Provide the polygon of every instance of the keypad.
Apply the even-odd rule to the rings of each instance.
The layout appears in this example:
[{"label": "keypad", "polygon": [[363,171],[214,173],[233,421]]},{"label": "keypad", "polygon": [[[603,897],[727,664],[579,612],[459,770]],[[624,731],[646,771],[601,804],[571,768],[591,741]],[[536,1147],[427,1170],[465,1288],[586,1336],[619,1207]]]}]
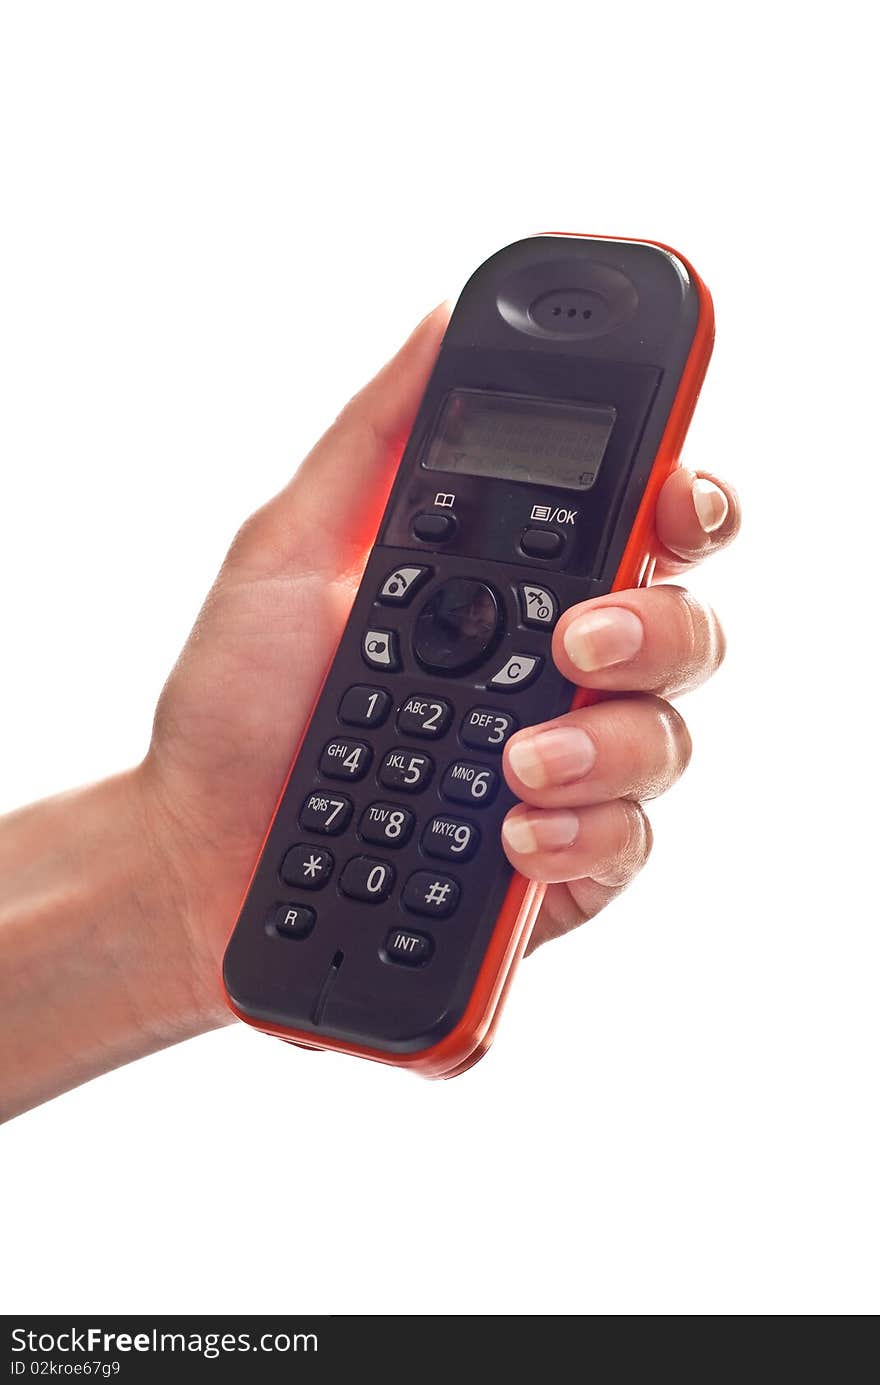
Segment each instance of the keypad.
[{"label": "keypad", "polygon": [[384,802],[370,804],[361,817],[358,830],[362,839],[371,843],[393,848],[400,848],[410,839],[415,823],[415,813],[399,804]]},{"label": "keypad", "polygon": [[[333,914],[342,895],[353,924],[365,928],[377,962],[414,970],[428,965],[451,938],[460,946],[463,916],[448,931],[441,922],[462,913],[462,901],[469,891],[481,896],[480,845],[497,827],[495,816],[481,819],[480,811],[494,802],[502,786],[500,759],[504,745],[519,727],[517,702],[506,697],[530,685],[542,673],[549,636],[561,605],[540,571],[538,583],[519,581],[497,590],[471,571],[436,582],[436,562],[426,555],[431,565],[403,558],[373,586],[372,613],[357,633],[363,680],[340,690],[337,712],[340,735],[325,743],[313,767],[316,777],[301,803],[296,823],[306,838],[280,851],[279,879],[295,898],[275,902],[265,916],[265,930],[281,939],[304,940],[321,929],[322,900]],[[447,515],[422,515],[414,528],[439,543]]]},{"label": "keypad", "polygon": [[452,914],[456,907],[460,896],[460,887],[452,877],[427,871],[418,871],[409,877],[403,889],[402,900],[405,908],[417,914],[438,918],[445,918]]},{"label": "keypad", "polygon": [[344,738],[329,741],[323,752],[320,764],[321,772],[329,778],[353,781],[360,780],[366,774],[372,760],[372,749],[366,742]]},{"label": "keypad", "polygon": [[382,953],[383,960],[412,967],[423,966],[429,959],[433,950],[433,940],[424,934],[407,929],[394,928],[388,934]]},{"label": "keypad", "polygon": [[441,792],[447,799],[472,806],[483,806],[491,803],[497,792],[499,784],[499,774],[491,768],[471,761],[459,760],[449,766],[443,778]]},{"label": "keypad", "polygon": [[315,846],[304,844],[297,844],[289,849],[283,859],[280,870],[281,878],[286,884],[306,889],[319,889],[328,882],[334,866],[334,857],[330,851]]},{"label": "keypad", "polygon": [[406,748],[394,748],[385,755],[379,773],[379,781],[385,787],[409,793],[417,793],[427,787],[433,773],[433,762],[427,754],[410,750]]},{"label": "keypad", "polygon": [[425,853],[440,859],[467,861],[473,856],[479,843],[480,833],[474,824],[463,819],[443,814],[433,817],[425,828],[422,838],[422,847]]},{"label": "keypad", "polygon": [[339,706],[339,717],[342,722],[348,725],[373,728],[382,725],[387,718],[392,702],[390,693],[385,689],[368,685],[355,685],[346,692]]},{"label": "keypad", "polygon": [[444,699],[425,697],[414,693],[404,701],[396,721],[401,734],[430,738],[436,738],[442,735],[449,726],[452,716],[452,705]]},{"label": "keypad", "polygon": [[517,719],[509,713],[485,707],[473,707],[462,720],[460,734],[462,742],[469,747],[500,753],[506,741],[518,727]]},{"label": "keypad", "polygon": [[355,899],[374,904],[381,903],[389,897],[394,883],[395,873],[390,863],[366,856],[357,856],[350,860],[343,869],[338,886],[343,894]]},{"label": "keypad", "polygon": [[337,794],[316,792],[309,795],[303,804],[300,814],[300,825],[304,830],[331,835],[337,835],[344,831],[352,817],[353,807],[351,799],[342,794]]}]

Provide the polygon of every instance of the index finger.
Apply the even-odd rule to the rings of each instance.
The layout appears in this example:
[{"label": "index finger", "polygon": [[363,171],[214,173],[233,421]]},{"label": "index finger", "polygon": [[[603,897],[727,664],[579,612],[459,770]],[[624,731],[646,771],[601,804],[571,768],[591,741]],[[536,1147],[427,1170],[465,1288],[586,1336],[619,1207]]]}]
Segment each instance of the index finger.
[{"label": "index finger", "polygon": [[359,572],[379,522],[393,478],[439,350],[449,315],[449,304],[442,303],[423,319],[394,357],[379,372],[347,405],[301,464],[289,483],[251,518],[240,533],[235,550],[236,562],[263,572],[291,569],[327,572],[334,575]]}]

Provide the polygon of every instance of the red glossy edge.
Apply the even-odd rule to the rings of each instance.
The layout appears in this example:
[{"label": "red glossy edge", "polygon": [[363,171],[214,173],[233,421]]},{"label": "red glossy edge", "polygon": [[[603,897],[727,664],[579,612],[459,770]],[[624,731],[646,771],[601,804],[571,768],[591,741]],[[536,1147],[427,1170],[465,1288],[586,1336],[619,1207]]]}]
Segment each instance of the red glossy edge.
[{"label": "red glossy edge", "polygon": [[[237,1008],[227,993],[227,1003],[238,1018],[258,1029],[304,1047],[342,1052],[410,1070],[430,1078],[446,1078],[458,1075],[474,1064],[489,1048],[516,966],[525,951],[546,888],[515,873],[510,884],[465,1012],[455,1028],[434,1046],[413,1053],[397,1054],[323,1037],[318,1041],[313,1033],[256,1022]],[[676,257],[685,268],[698,295],[698,317],[693,342],[633,527],[611,588],[615,591],[648,584],[660,549],[655,527],[655,505],[661,487],[676,465],[710,360],[714,336],[714,310],[708,289],[684,255],[661,242],[618,236],[597,238],[655,245]],[[309,713],[242,902],[248,893],[311,719]],[[587,706],[595,697],[586,690],[577,690],[571,707]],[[316,706],[333,663],[331,658],[315,701]],[[578,234],[553,232],[544,234],[571,235]]]}]

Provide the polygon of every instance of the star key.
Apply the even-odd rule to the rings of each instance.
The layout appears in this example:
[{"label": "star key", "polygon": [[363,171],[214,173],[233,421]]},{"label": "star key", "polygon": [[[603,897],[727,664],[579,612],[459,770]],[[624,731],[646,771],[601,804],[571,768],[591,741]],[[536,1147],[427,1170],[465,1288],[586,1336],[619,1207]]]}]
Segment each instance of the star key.
[{"label": "star key", "polygon": [[289,885],[312,890],[321,888],[328,880],[333,870],[334,860],[333,854],[324,848],[302,844],[298,844],[290,848],[285,855],[280,868],[281,879]]}]

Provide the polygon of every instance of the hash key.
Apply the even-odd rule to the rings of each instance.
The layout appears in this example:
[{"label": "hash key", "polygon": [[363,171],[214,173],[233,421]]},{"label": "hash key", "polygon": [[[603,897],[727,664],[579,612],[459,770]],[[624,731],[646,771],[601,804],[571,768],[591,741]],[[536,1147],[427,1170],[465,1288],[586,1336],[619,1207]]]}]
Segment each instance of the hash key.
[{"label": "hash key", "polygon": [[402,894],[403,905],[412,912],[427,916],[443,918],[450,915],[456,907],[460,896],[460,887],[453,878],[443,875],[437,875],[429,871],[419,871],[409,877]]}]

